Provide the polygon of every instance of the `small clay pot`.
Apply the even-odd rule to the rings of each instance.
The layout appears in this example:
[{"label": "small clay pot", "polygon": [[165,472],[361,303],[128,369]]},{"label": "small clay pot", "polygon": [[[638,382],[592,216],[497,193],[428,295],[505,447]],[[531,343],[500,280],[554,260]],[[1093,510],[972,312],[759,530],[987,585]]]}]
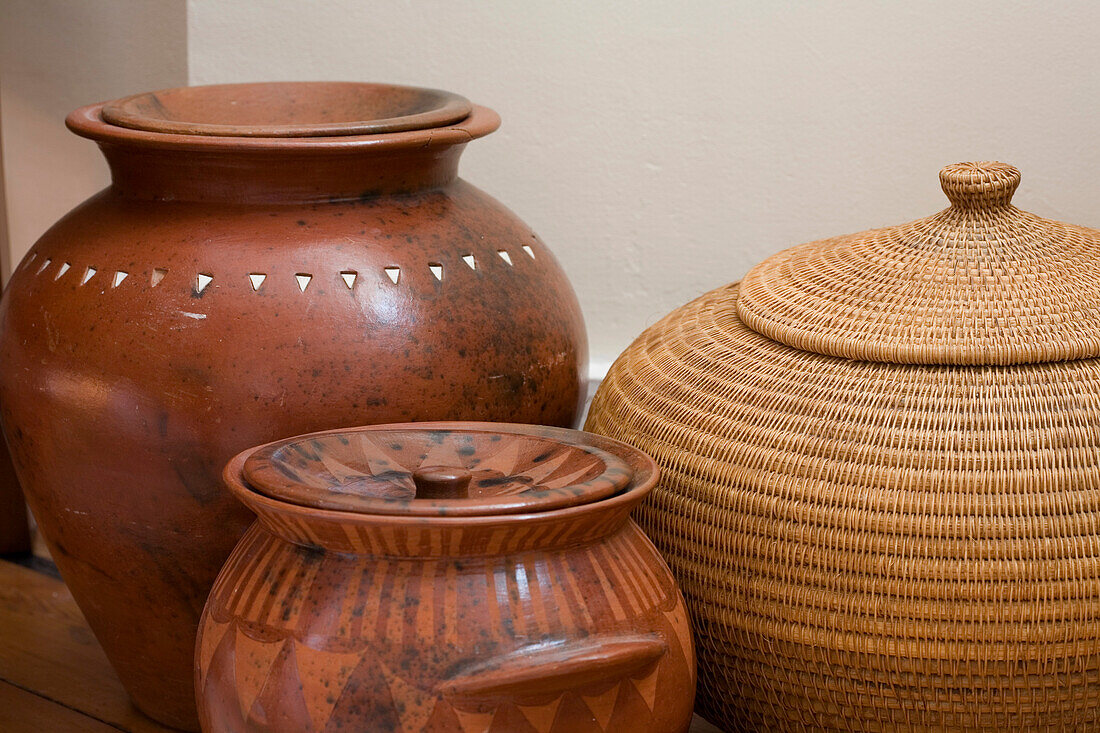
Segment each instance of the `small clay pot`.
[{"label": "small clay pot", "polygon": [[617,441],[564,429],[484,423],[419,423],[316,433],[244,451],[224,471],[229,490],[259,516],[217,578],[202,618],[196,653],[198,703],[204,731],[329,731],[344,730],[569,732],[602,731],[683,731],[690,725],[696,677],[693,643],[682,597],[664,562],[628,515],[653,487],[659,472],[650,457]]}]

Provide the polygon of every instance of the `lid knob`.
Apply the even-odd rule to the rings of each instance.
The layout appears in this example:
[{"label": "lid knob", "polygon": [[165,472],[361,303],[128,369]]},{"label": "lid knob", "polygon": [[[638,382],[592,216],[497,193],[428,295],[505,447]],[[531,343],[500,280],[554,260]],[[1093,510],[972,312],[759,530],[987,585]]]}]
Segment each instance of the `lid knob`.
[{"label": "lid knob", "polygon": [[1013,166],[998,162],[964,162],[946,166],[939,172],[942,189],[954,206],[964,208],[990,208],[1009,205],[1012,196],[1019,184],[1021,176],[1019,170]]},{"label": "lid knob", "polygon": [[416,469],[412,475],[415,486],[415,499],[457,499],[468,498],[468,490],[472,475],[470,471],[460,467],[436,466],[427,466]]}]

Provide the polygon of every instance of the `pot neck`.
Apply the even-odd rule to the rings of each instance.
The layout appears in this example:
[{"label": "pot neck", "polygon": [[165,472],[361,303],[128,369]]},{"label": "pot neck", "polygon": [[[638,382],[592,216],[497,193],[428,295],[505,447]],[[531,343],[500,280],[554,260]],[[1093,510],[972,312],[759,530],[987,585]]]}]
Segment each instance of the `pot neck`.
[{"label": "pot neck", "polygon": [[363,515],[305,508],[268,499],[254,493],[238,493],[238,497],[247,497],[246,505],[256,512],[260,523],[271,533],[290,543],[340,554],[372,556],[406,560],[464,557],[487,557],[536,551],[554,551],[573,546],[592,544],[622,530],[629,520],[630,513],[652,488],[651,483],[609,499],[565,509],[537,513],[493,516],[432,518],[401,516]]},{"label": "pot neck", "polygon": [[299,150],[271,152],[257,151],[152,149],[113,143],[99,143],[110,167],[113,192],[132,199],[240,204],[301,204],[351,200],[387,194],[407,193],[445,186],[457,178],[459,160],[465,144],[406,150],[382,151],[351,149],[344,152]]}]

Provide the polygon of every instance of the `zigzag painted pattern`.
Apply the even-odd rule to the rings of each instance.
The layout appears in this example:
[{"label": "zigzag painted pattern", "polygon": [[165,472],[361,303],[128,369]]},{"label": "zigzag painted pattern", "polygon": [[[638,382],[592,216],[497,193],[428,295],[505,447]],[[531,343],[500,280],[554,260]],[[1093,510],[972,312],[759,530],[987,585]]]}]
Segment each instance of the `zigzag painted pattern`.
[{"label": "zigzag painted pattern", "polygon": [[[353,710],[367,710],[384,730],[521,731],[553,733],[631,729],[665,731],[676,714],[655,704],[663,687],[682,685],[684,675],[693,675],[693,655],[687,617],[680,595],[662,565],[654,563],[655,551],[632,522],[603,542],[558,553],[537,552],[462,560],[374,558],[329,554],[285,543],[255,525],[234,553],[214,589],[204,620],[198,655],[199,683],[207,708],[244,729],[321,731]],[[508,654],[512,650],[598,635],[634,633],[641,627],[667,644],[668,654],[627,676],[493,703],[448,697],[437,690],[448,669],[461,671],[463,661]],[[288,719],[269,720],[276,708]]]}]

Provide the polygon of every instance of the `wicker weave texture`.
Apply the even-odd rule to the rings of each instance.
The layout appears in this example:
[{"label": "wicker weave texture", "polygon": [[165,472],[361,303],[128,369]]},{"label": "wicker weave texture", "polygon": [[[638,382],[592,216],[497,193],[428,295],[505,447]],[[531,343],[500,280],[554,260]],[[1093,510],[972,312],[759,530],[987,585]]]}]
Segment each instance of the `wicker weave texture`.
[{"label": "wicker weave texture", "polygon": [[1021,178],[1016,168],[998,163],[948,165],[939,177],[952,206],[938,214],[900,226],[879,229],[794,247],[758,265],[745,278],[737,308],[742,321],[752,329],[795,348],[849,358],[915,364],[1018,364],[1100,357],[1100,232],[1039,217],[1012,206],[1010,200]]},{"label": "wicker weave texture", "polygon": [[708,719],[730,730],[832,729],[870,731],[949,729],[991,730],[1080,729],[1100,726],[1100,478],[1100,360],[1013,366],[928,366],[854,361],[797,350],[749,330],[737,317],[738,288],[729,285],[704,295],[650,327],[615,363],[593,402],[587,429],[629,442],[655,457],[663,471],[660,485],[637,517],[673,567],[693,614],[700,659],[699,709]]}]

